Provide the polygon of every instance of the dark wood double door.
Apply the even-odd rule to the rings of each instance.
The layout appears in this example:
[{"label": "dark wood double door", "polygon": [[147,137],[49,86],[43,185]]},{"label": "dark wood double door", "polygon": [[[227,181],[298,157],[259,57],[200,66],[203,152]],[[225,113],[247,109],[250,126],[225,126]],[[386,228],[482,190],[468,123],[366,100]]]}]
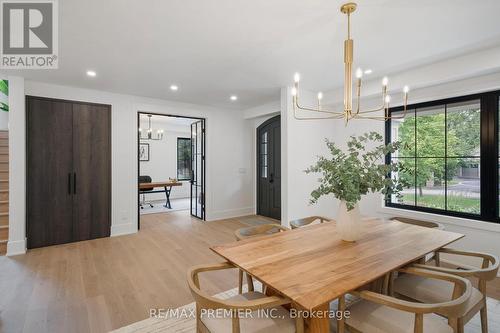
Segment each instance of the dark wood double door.
[{"label": "dark wood double door", "polygon": [[34,248],[110,236],[111,209],[111,106],[27,96],[26,100],[27,118],[27,232],[28,248]]},{"label": "dark wood double door", "polygon": [[279,220],[281,219],[281,143],[280,116],[276,116],[268,120],[258,127],[257,132],[257,214],[265,216]]}]

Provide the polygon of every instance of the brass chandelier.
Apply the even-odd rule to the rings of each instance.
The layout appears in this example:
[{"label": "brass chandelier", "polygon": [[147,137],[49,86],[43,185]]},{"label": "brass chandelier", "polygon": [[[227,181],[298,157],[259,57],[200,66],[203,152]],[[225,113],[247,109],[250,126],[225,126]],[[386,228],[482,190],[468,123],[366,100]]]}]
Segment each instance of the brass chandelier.
[{"label": "brass chandelier", "polygon": [[[300,76],[297,72],[294,77],[294,86],[292,89],[294,117],[299,120],[330,119],[344,119],[346,126],[350,119],[369,119],[385,121],[391,119],[400,119],[406,117],[409,88],[406,85],[403,89],[403,98],[404,108],[402,113],[396,116],[389,115],[389,108],[391,97],[388,93],[388,78],[384,77],[382,81],[382,106],[377,108],[364,111],[360,110],[360,101],[363,71],[360,67],[356,71],[356,105],[353,109],[353,60],[354,56],[353,51],[353,40],[351,37],[350,16],[356,9],[357,3],[346,3],[340,7],[341,12],[347,15],[347,38],[344,42],[344,61],[345,65],[344,88],[344,109],[342,112],[323,109],[321,103],[323,95],[320,91],[317,96],[317,108],[307,107],[299,105],[299,86]],[[297,116],[297,110],[321,113],[325,116],[317,117]],[[384,111],[384,115],[379,115],[380,111]]]}]

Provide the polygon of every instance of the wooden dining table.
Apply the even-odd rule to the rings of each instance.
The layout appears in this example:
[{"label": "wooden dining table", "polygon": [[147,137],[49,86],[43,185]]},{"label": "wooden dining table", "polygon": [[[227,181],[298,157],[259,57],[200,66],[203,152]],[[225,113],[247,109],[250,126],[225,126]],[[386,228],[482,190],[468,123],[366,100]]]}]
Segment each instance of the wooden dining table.
[{"label": "wooden dining table", "polygon": [[290,299],[293,306],[312,315],[307,321],[306,332],[329,332],[329,316],[315,315],[329,310],[329,303],[350,292],[385,277],[389,273],[410,263],[425,257],[425,255],[445,246],[463,237],[461,234],[375,218],[364,218],[362,222],[362,236],[357,242],[346,242],[341,240],[334,222],[319,224],[275,234],[257,237],[212,247],[213,251],[271,288],[279,294]]}]

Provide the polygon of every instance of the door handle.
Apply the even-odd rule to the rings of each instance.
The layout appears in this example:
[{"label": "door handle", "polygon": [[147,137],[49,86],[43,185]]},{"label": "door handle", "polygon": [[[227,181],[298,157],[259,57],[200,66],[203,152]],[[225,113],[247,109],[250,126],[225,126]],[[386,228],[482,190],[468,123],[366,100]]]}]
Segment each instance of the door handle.
[{"label": "door handle", "polygon": [[72,190],[71,177],[71,173],[68,173],[68,195],[71,195]]},{"label": "door handle", "polygon": [[76,194],[77,190],[77,178],[76,173],[74,173],[73,182],[73,193]]}]

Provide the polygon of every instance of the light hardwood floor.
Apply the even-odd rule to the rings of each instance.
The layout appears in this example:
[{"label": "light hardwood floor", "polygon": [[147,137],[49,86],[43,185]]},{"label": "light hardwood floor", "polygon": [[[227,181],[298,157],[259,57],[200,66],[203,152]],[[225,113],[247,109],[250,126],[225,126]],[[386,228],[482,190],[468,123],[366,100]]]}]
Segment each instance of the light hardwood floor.
[{"label": "light hardwood floor", "polygon": [[[94,240],[32,250],[25,255],[13,257],[0,257],[0,332],[105,332],[147,318],[151,308],[174,308],[193,301],[186,284],[186,274],[188,267],[197,264],[224,261],[209,250],[209,246],[234,241],[234,230],[250,223],[265,221],[262,217],[251,217],[204,223],[190,217],[184,212],[174,212],[167,214],[146,215],[142,219],[142,229],[138,234]],[[214,294],[237,286],[237,271],[213,274],[201,281],[205,289]],[[491,297],[500,298],[500,280],[491,285]]]}]

